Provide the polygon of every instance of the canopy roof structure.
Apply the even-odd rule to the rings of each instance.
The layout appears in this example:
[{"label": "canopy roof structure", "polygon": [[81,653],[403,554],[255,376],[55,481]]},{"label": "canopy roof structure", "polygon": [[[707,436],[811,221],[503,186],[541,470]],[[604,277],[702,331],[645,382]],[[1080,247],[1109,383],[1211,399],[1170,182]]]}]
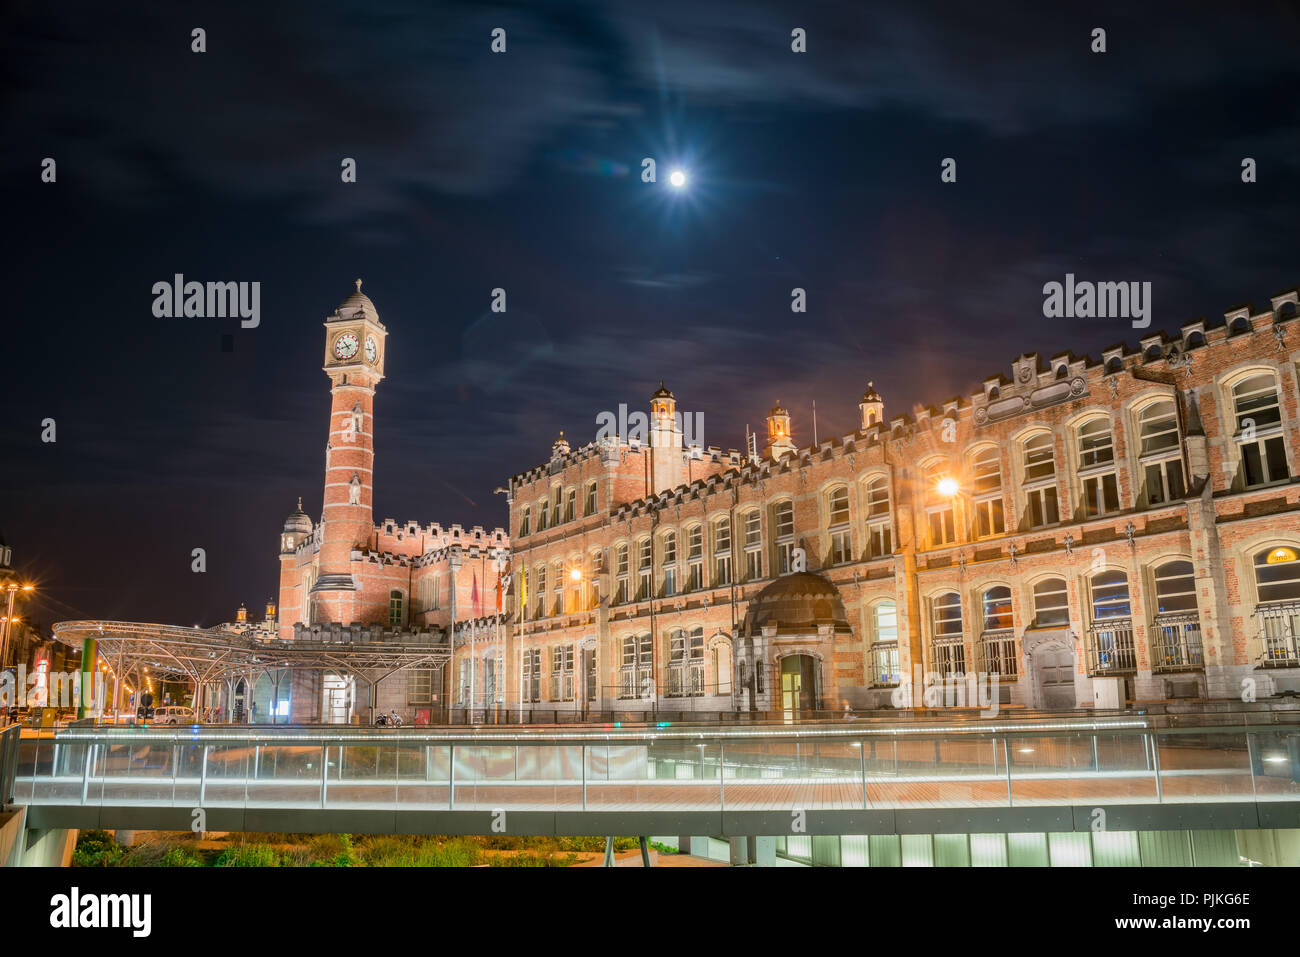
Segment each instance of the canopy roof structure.
[{"label": "canopy roof structure", "polygon": [[450,657],[450,646],[445,633],[438,631],[406,632],[376,632],[366,641],[322,641],[269,638],[252,626],[242,630],[225,626],[209,629],[153,623],[86,620],[59,622],[52,627],[55,640],[79,648],[85,639],[96,639],[100,656],[110,668],[128,675],[145,669],[157,678],[211,682],[285,670],[325,670],[341,674],[392,673],[413,667],[430,668],[442,666]]}]

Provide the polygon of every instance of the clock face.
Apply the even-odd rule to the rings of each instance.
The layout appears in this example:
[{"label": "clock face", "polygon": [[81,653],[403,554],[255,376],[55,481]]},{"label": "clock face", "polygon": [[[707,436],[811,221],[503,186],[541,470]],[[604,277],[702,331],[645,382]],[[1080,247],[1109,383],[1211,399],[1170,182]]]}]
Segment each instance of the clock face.
[{"label": "clock face", "polygon": [[359,342],[357,336],[352,333],[344,333],[337,338],[334,343],[334,354],[337,359],[344,360],[352,358],[357,354],[359,347]]},{"label": "clock face", "polygon": [[365,343],[365,355],[367,360],[372,363],[377,362],[378,354],[378,348],[376,340],[373,336],[367,336]]}]

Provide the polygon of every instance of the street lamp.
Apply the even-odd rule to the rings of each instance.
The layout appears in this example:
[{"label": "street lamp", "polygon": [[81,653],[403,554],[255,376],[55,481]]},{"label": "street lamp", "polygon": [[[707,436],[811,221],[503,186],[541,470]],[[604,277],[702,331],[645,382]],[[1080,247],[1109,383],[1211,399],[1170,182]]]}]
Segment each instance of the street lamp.
[{"label": "street lamp", "polygon": [[29,592],[33,591],[34,586],[30,584],[20,585],[16,582],[10,582],[6,587],[7,597],[7,610],[4,620],[4,626],[3,637],[0,641],[0,671],[7,667],[9,641],[12,625],[16,620],[13,615],[15,597],[18,591]]},{"label": "street lamp", "polygon": [[958,494],[959,488],[957,481],[950,477],[945,477],[940,479],[937,485],[937,491],[945,497],[951,498]]}]

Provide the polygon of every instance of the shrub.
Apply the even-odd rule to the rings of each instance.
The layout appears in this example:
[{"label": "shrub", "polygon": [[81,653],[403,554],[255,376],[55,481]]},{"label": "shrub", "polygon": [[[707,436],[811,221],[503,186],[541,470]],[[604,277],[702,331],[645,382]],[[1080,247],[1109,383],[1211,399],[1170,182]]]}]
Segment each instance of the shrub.
[{"label": "shrub", "polygon": [[429,867],[467,867],[479,864],[483,855],[478,844],[466,838],[453,838],[443,842],[431,841],[424,844],[415,855],[414,866]]},{"label": "shrub", "polygon": [[181,846],[174,846],[167,849],[160,862],[161,866],[168,867],[205,867],[205,860],[197,854]]},{"label": "shrub", "polygon": [[489,862],[491,867],[564,867],[571,866],[579,860],[578,855],[570,853],[562,855],[558,855],[550,851],[540,853],[529,851],[525,851],[517,854],[496,856]]},{"label": "shrub", "polygon": [[273,848],[266,844],[236,844],[222,852],[215,865],[219,867],[277,867],[280,859]]},{"label": "shrub", "polygon": [[101,830],[89,830],[80,833],[73,854],[72,866],[89,867],[101,867],[116,866],[127,851],[116,840],[112,833]]}]

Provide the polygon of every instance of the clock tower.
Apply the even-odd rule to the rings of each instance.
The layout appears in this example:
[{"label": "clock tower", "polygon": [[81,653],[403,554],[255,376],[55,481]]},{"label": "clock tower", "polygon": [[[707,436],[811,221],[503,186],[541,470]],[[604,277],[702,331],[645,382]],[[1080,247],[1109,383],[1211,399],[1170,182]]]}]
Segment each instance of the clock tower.
[{"label": "clock tower", "polygon": [[373,529],[373,401],[375,388],[384,376],[386,330],[372,301],[362,293],[359,278],[354,292],[325,320],[324,370],[331,380],[332,403],[326,462],[318,574],[311,590],[319,621],[349,624],[358,620],[357,583],[352,573],[352,551],[369,545]]}]

